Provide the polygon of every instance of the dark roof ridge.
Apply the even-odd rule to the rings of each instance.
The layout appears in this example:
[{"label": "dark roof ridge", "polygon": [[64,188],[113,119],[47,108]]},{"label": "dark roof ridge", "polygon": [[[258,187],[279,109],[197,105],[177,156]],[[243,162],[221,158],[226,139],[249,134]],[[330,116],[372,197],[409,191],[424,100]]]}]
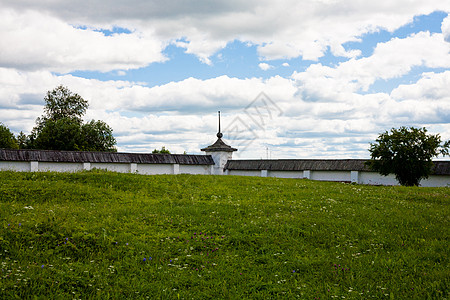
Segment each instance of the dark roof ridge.
[{"label": "dark roof ridge", "polygon": [[27,161],[50,162],[72,162],[81,163],[85,162],[98,163],[138,163],[161,164],[176,164],[199,165],[214,165],[214,162],[211,156],[207,155],[177,154],[169,154],[137,153],[111,152],[85,151],[50,150],[20,149],[22,150],[8,149],[0,149],[0,161]]},{"label": "dark roof ridge", "polygon": [[[257,170],[280,171],[302,171],[306,170],[317,171],[371,171],[364,163],[370,159],[258,159],[243,159],[241,160],[229,160],[225,165],[224,170]],[[434,165],[432,170],[432,174],[437,175],[450,175],[450,161],[437,160],[433,161]]]}]

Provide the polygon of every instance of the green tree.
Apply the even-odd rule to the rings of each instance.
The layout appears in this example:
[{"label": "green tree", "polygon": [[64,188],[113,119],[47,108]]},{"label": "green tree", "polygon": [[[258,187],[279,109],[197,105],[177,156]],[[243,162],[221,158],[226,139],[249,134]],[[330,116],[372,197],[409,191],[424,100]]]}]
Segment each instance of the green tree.
[{"label": "green tree", "polygon": [[62,119],[52,120],[53,119],[46,120],[42,127],[36,135],[36,136],[33,140],[33,148],[51,150],[81,150],[82,137],[81,132],[81,124],[77,120],[70,118],[60,118]]},{"label": "green tree", "polygon": [[91,121],[85,124],[81,120],[88,107],[88,102],[79,95],[71,92],[67,87],[59,86],[53,90],[46,93],[45,101],[44,114],[36,120],[36,124],[26,142],[25,148],[56,150],[100,151],[116,151],[115,145],[116,141],[112,134],[112,128],[102,121]]},{"label": "green tree", "polygon": [[83,140],[82,149],[86,151],[101,151],[116,152],[115,144],[116,146],[116,141],[112,134],[112,128],[102,121],[96,121],[92,120],[84,125],[82,125],[81,129]]},{"label": "green tree", "polygon": [[18,144],[16,139],[14,135],[7,126],[1,123],[0,124],[0,148],[11,149],[19,149]]},{"label": "green tree", "polygon": [[44,109],[44,113],[43,119],[57,120],[66,118],[75,119],[82,123],[82,118],[86,111],[89,105],[87,100],[83,99],[79,94],[73,93],[66,87],[60,85],[53,90],[48,92],[44,99],[46,104]]},{"label": "green tree", "polygon": [[427,128],[402,127],[398,129],[392,128],[389,132],[387,131],[379,135],[375,143],[370,144],[371,159],[366,163],[371,169],[378,172],[383,175],[394,174],[399,183],[406,186],[417,186],[422,179],[426,178],[430,175],[433,165],[432,159],[440,154],[448,155],[449,141],[443,144],[439,134],[435,135],[427,134]]},{"label": "green tree", "polygon": [[171,152],[163,146],[161,149],[161,150],[154,149],[152,152],[154,154],[170,154]]}]

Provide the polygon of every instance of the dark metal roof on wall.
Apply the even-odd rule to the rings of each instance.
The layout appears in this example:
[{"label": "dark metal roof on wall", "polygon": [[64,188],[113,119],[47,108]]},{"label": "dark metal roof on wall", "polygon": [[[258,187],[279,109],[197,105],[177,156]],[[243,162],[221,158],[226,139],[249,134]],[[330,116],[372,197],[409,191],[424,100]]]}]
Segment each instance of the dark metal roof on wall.
[{"label": "dark metal roof on wall", "polygon": [[[360,159],[280,159],[278,160],[229,160],[223,169],[234,170],[257,170],[280,171],[302,171],[306,170],[317,171],[371,171],[364,163],[368,160]],[[434,161],[434,165],[432,173],[436,175],[450,175],[450,161]]]},{"label": "dark metal roof on wall", "polygon": [[261,170],[284,171],[293,171],[312,170],[329,171],[333,170],[354,171],[366,170],[367,167],[363,163],[367,160],[351,159],[340,160],[332,159],[321,160],[309,159],[280,159],[278,160],[229,160],[225,166],[225,169],[234,170]]},{"label": "dark metal roof on wall", "polygon": [[450,161],[433,161],[434,165],[432,170],[432,174],[437,175],[450,175]]},{"label": "dark metal roof on wall", "polygon": [[238,150],[228,145],[219,137],[215,143],[205,148],[201,149],[201,151],[212,152],[233,152]]},{"label": "dark metal roof on wall", "polygon": [[81,163],[85,162],[96,163],[134,163],[157,164],[171,164],[194,165],[214,165],[214,161],[210,155],[196,155],[174,154],[155,154],[133,153],[94,152],[80,151],[65,151],[43,150],[20,150],[0,149],[0,161],[27,161],[50,162],[68,162]]}]

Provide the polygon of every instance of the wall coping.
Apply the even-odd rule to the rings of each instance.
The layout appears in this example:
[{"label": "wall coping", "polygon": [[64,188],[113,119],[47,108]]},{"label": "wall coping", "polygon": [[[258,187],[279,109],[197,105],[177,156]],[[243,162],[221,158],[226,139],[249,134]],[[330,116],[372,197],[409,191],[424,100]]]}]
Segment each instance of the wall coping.
[{"label": "wall coping", "polygon": [[167,154],[130,153],[108,152],[72,151],[40,150],[28,150],[0,149],[0,161],[26,161],[49,162],[89,163],[129,163],[152,164],[170,164],[193,165],[214,165],[214,161],[210,155]]},{"label": "wall coping", "polygon": [[[274,171],[302,171],[306,170],[315,171],[365,171],[370,172],[371,170],[365,165],[366,159],[271,159],[267,160],[263,159],[258,160],[254,159],[250,159],[248,160],[229,160],[225,165],[224,170],[249,170],[259,171],[263,170]],[[450,161],[433,161],[434,165],[432,172],[432,175],[450,175]]]}]

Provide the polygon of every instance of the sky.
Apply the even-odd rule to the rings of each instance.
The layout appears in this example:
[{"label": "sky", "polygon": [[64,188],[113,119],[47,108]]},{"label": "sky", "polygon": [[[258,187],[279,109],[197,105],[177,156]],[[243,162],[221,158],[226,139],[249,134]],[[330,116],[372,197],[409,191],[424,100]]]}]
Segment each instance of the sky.
[{"label": "sky", "polygon": [[238,150],[232,158],[276,159],[289,158],[370,158],[368,149],[380,133],[402,126],[426,127],[429,133],[440,134],[442,140],[450,140],[450,1],[434,0],[381,0],[375,1],[353,0],[197,0],[136,0],[124,1],[84,0],[74,1],[52,0],[0,0],[0,121],[16,133],[30,133],[38,117],[42,115],[47,92],[62,84],[90,102],[85,120],[102,120],[112,127],[119,151],[146,153],[164,146],[173,153],[203,154],[199,150],[215,142],[218,128],[217,111],[221,111],[221,128],[225,142]]}]

